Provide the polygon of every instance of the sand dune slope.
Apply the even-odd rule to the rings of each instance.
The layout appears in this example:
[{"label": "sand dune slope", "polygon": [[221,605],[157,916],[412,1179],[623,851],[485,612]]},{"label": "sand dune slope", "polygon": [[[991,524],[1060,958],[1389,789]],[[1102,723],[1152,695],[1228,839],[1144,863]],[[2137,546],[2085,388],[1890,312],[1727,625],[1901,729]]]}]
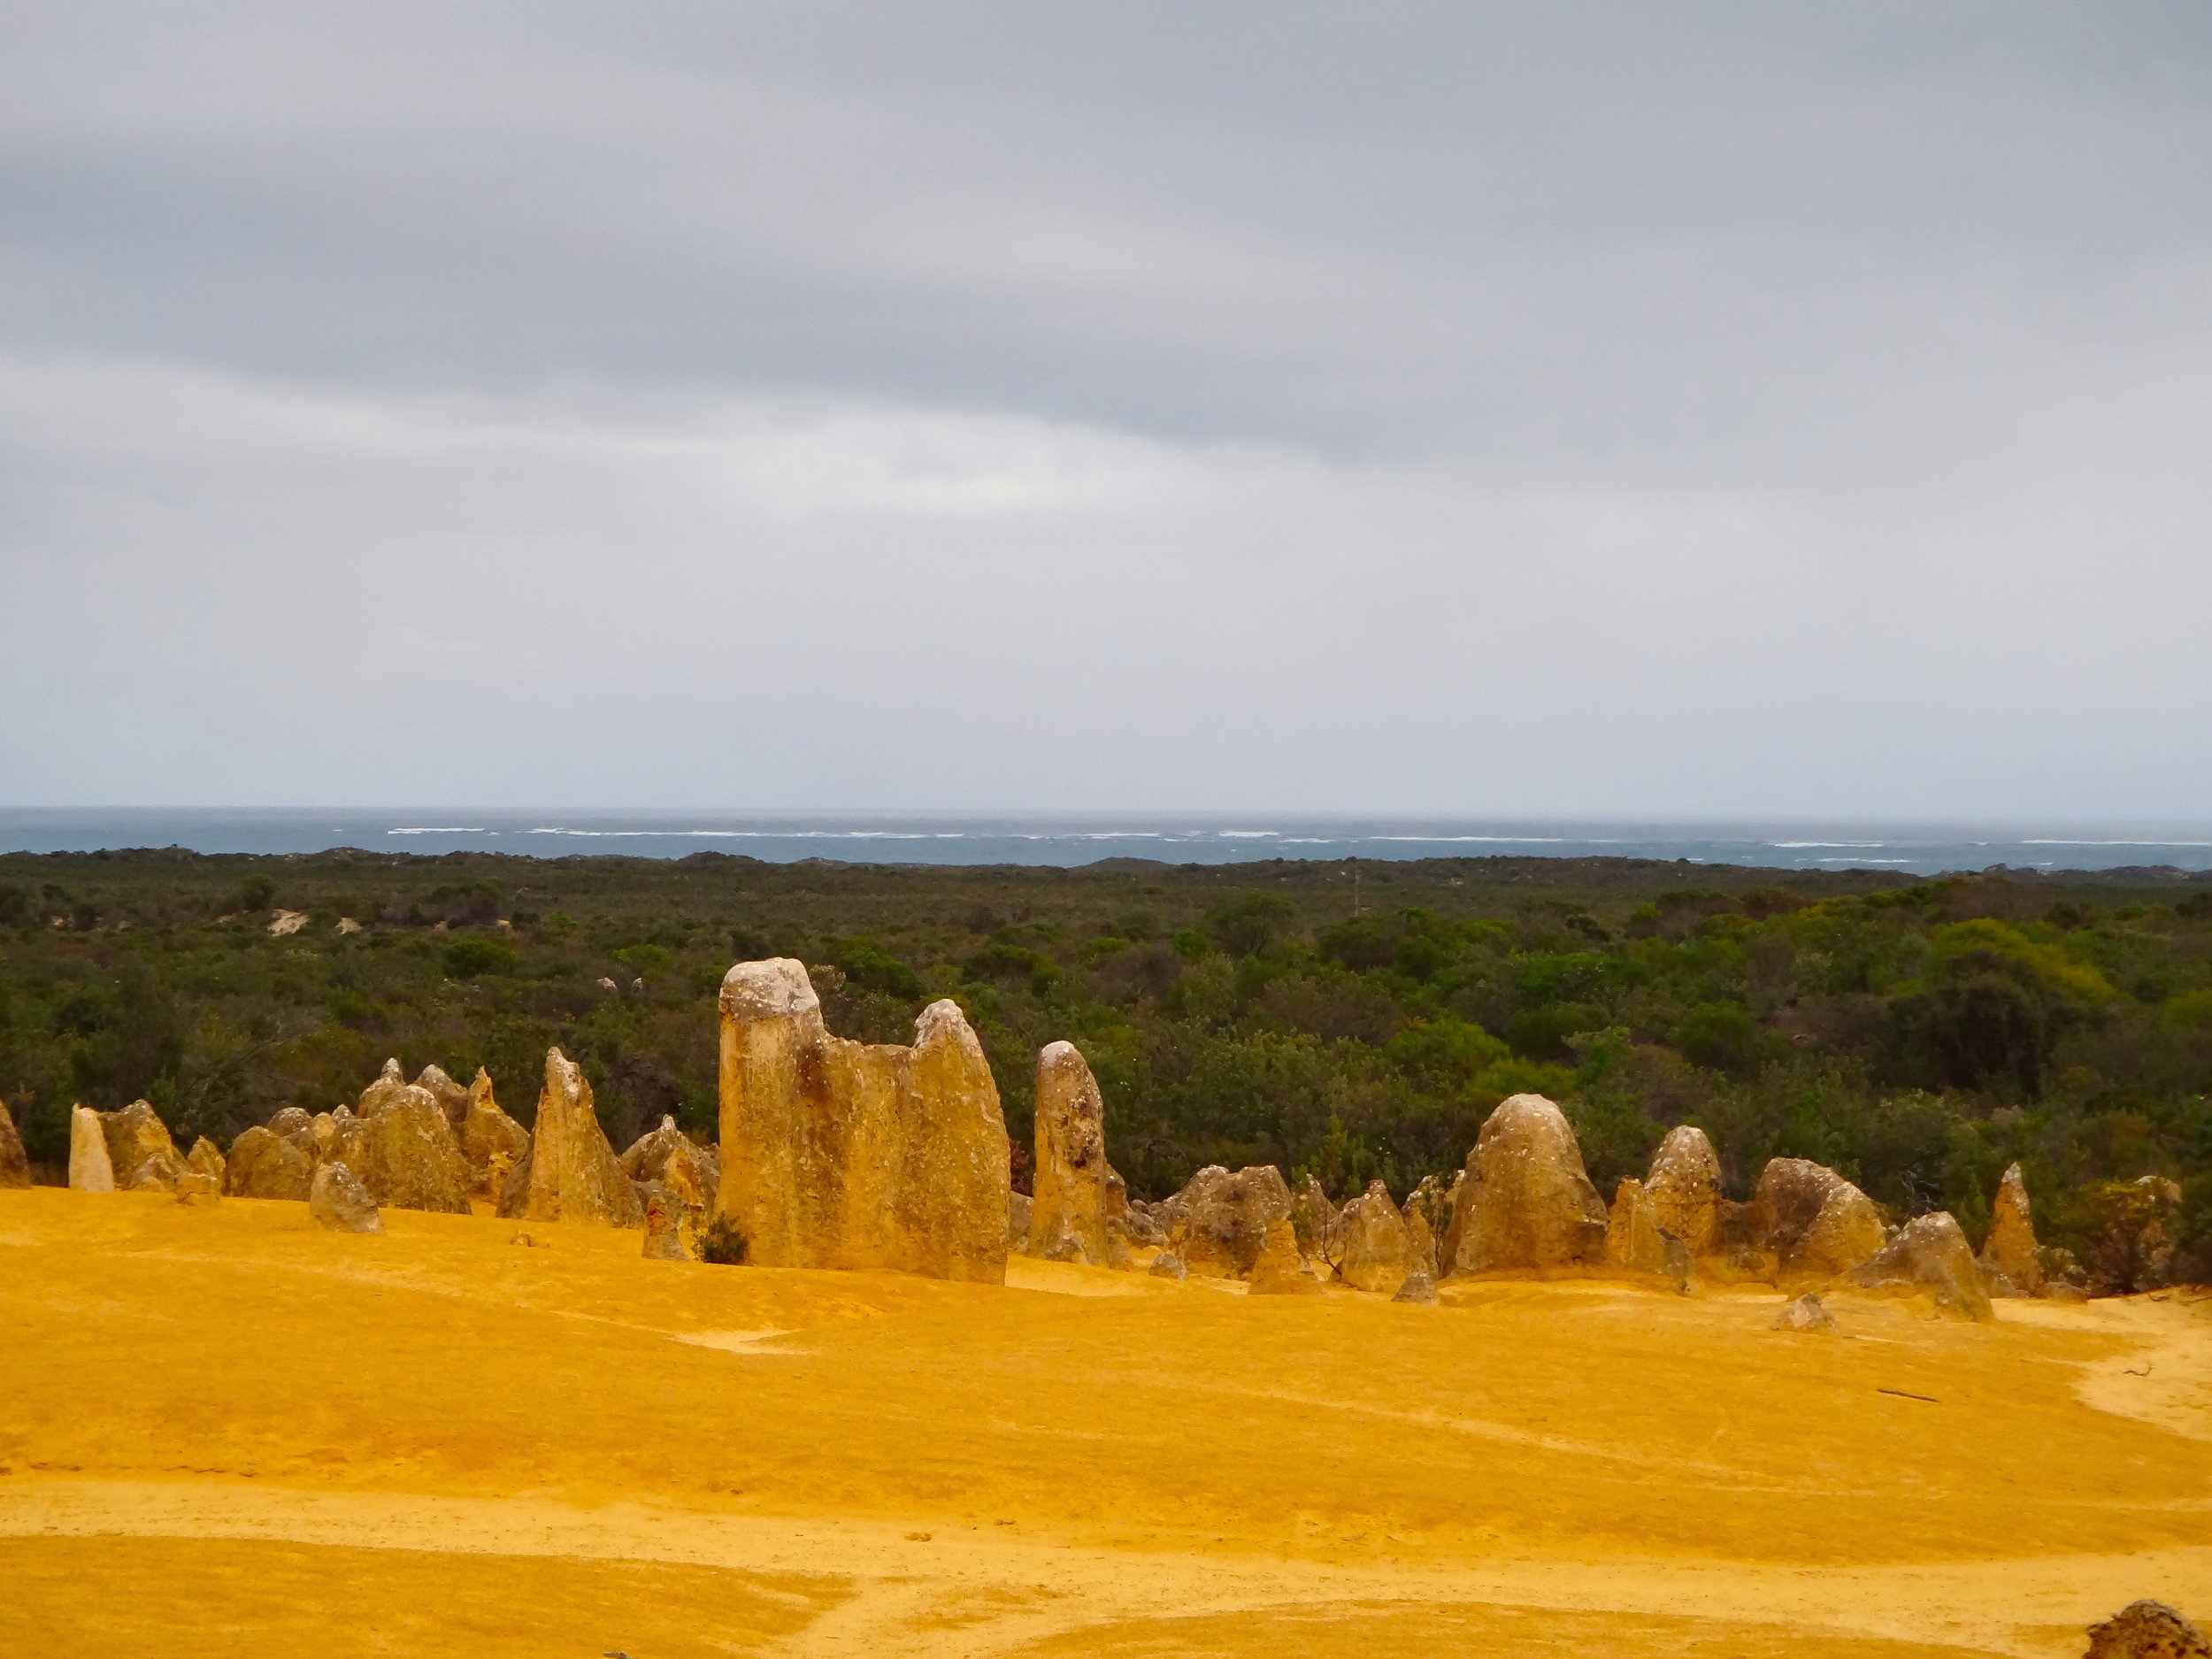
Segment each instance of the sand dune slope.
[{"label": "sand dune slope", "polygon": [[1840,1339],[1771,1333],[1772,1294],[1688,1298],[1596,1283],[1478,1284],[1424,1309],[1357,1295],[1249,1300],[1223,1286],[1020,1263],[1010,1287],[641,1261],[635,1233],[532,1225],[549,1249],[515,1246],[515,1223],[395,1212],[381,1238],[322,1234],[298,1204],[237,1201],[195,1210],[158,1196],[0,1192],[0,1652],[173,1655],[580,1654],[1286,1655],[1406,1651],[1712,1655],[2078,1653],[2082,1624],[2143,1594],[2212,1610],[2212,1310],[2183,1300],[2003,1310],[1996,1326],[1959,1326],[1895,1302],[1838,1302]]}]

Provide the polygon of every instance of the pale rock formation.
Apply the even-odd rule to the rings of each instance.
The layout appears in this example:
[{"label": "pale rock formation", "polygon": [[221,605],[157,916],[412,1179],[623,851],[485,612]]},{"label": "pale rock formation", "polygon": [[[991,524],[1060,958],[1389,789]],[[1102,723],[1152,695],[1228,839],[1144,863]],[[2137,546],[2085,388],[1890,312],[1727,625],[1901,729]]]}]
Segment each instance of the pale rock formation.
[{"label": "pale rock formation", "polygon": [[1169,1240],[1169,1230],[1160,1218],[1158,1207],[1138,1201],[1127,1201],[1123,1213],[1109,1216],[1109,1230],[1126,1248],[1164,1247]]},{"label": "pale rock formation", "polygon": [[683,1246],[680,1233],[680,1217],[667,1197],[657,1191],[646,1199],[643,1209],[644,1234],[642,1254],[648,1259],[687,1261],[690,1257]]},{"label": "pale rock formation", "polygon": [[1643,1198],[1650,1207],[1655,1226],[1678,1240],[1693,1259],[1714,1256],[1718,1239],[1721,1171],[1717,1156],[1702,1129],[1686,1124],[1671,1130],[1656,1150],[1643,1186]]},{"label": "pale rock formation", "polygon": [[251,1127],[243,1132],[234,1142],[223,1178],[223,1189],[228,1196],[305,1201],[310,1195],[316,1161],[311,1151],[299,1143],[303,1139],[311,1141],[303,1130],[292,1136],[280,1135],[269,1128]]},{"label": "pale rock formation", "polygon": [[634,1183],[658,1185],[687,1218],[711,1213],[718,1194],[719,1163],[714,1151],[693,1142],[676,1124],[672,1117],[664,1115],[659,1125],[632,1144],[618,1160],[623,1173]]},{"label": "pale rock formation", "polygon": [[1435,1174],[1426,1175],[1409,1194],[1402,1212],[1408,1230],[1409,1256],[1417,1270],[1433,1277],[1438,1270],[1438,1253],[1440,1239],[1448,1229],[1452,1203],[1451,1193]]},{"label": "pale rock formation", "polygon": [[1162,1250],[1154,1259],[1148,1271],[1152,1275],[1177,1279],[1188,1279],[1188,1269],[1182,1258],[1171,1250]]},{"label": "pale rock formation", "polygon": [[310,1131],[314,1121],[314,1116],[297,1105],[288,1105],[280,1109],[273,1115],[267,1126],[270,1133],[287,1137]]},{"label": "pale rock formation", "polygon": [[549,1050],[535,1126],[527,1156],[515,1167],[502,1194],[498,1213],[503,1217],[541,1221],[581,1221],[623,1227],[640,1226],[644,1217],[638,1189],[624,1173],[596,1118],[591,1089],[580,1069],[557,1048]]},{"label": "pale rock formation", "polygon": [[890,1269],[953,1279],[1003,1283],[1010,1208],[1010,1150],[1000,1102],[982,1048],[956,1002],[942,999],[922,1010],[913,1046],[865,1045],[829,1035],[803,965],[787,958],[733,965],[721,988],[720,1143],[724,1163],[718,1210],[751,1240],[749,1261],[761,1265]]},{"label": "pale rock formation", "polygon": [[2011,1294],[2035,1297],[2045,1291],[2044,1276],[2032,1219],[2031,1205],[2019,1164],[2015,1162],[2005,1170],[1995,1196],[1991,1225],[1978,1261],[1987,1275],[2001,1279]]},{"label": "pale rock formation", "polygon": [[1834,1171],[1807,1159],[1775,1158],[1763,1168],[1751,1207],[1750,1226],[1762,1249],[1774,1256],[1777,1282],[1830,1279],[1868,1258],[1883,1247],[1885,1233],[1878,1210],[1861,1190]]},{"label": "pale rock formation", "polygon": [[1417,1268],[1406,1278],[1392,1298],[1393,1302],[1425,1305],[1435,1305],[1440,1299],[1432,1277],[1428,1271]]},{"label": "pale rock formation", "polygon": [[1685,1242],[1660,1224],[1657,1206],[1647,1184],[1630,1177],[1619,1183],[1615,1202],[1609,1215],[1606,1258],[1609,1265],[1622,1271],[1655,1275],[1667,1279],[1679,1289],[1686,1289],[1693,1269],[1692,1256]]},{"label": "pale rock formation", "polygon": [[211,1177],[219,1193],[224,1185],[227,1172],[227,1161],[224,1155],[213,1141],[205,1136],[196,1138],[186,1159],[188,1171]]},{"label": "pale rock formation", "polygon": [[0,1102],[0,1188],[27,1188],[34,1184],[26,1151],[5,1102]]},{"label": "pale rock formation", "polygon": [[1503,1101],[1486,1121],[1467,1161],[1441,1255],[1447,1274],[1566,1270],[1602,1265],[1606,1256],[1608,1214],[1585,1169],[1573,1130],[1555,1104],[1540,1094],[1522,1094]]},{"label": "pale rock formation", "polygon": [[1770,1329],[1802,1333],[1832,1332],[1835,1329],[1834,1320],[1816,1294],[1808,1292],[1786,1304],[1773,1321]]},{"label": "pale rock formation", "polygon": [[1031,1195],[1010,1190],[1009,1226],[1009,1248],[1015,1253],[1025,1252],[1033,1217],[1033,1201]]},{"label": "pale rock formation", "polygon": [[1036,1070],[1032,1221],[1026,1244],[1027,1253],[1039,1258],[1105,1266],[1126,1257],[1109,1232],[1107,1181],[1111,1171],[1106,1155],[1102,1094],[1085,1059],[1074,1044],[1063,1041],[1047,1045],[1040,1053]]},{"label": "pale rock formation", "polygon": [[1270,1223],[1251,1272],[1248,1294],[1253,1295],[1294,1294],[1321,1294],[1321,1282],[1306,1265],[1300,1254],[1293,1225],[1286,1215]]},{"label": "pale rock formation", "polygon": [[2131,1604],[2112,1618],[2090,1628],[2085,1659],[2212,1659],[2212,1643],[2194,1624],[2172,1607],[2146,1598]]},{"label": "pale rock formation", "polygon": [[471,1090],[461,1086],[440,1067],[434,1064],[426,1066],[416,1080],[414,1087],[426,1090],[435,1098],[447,1117],[450,1126],[457,1133],[462,1127],[471,1099]]},{"label": "pale rock formation", "polygon": [[1994,1317],[1973,1256],[1962,1228],[1947,1212],[1936,1212],[1913,1219],[1876,1253],[1843,1275],[1848,1282],[1863,1289],[1895,1294],[1928,1293],[1941,1310],[1958,1317],[1985,1321]]},{"label": "pale rock formation", "polygon": [[101,1115],[91,1108],[80,1103],[73,1108],[69,1178],[71,1190],[111,1193],[117,1190],[113,1167]]},{"label": "pale rock formation", "polygon": [[469,1089],[458,1134],[459,1149],[468,1173],[468,1196],[496,1206],[512,1170],[528,1157],[532,1135],[497,1104],[488,1071],[480,1067]]},{"label": "pale rock formation", "polygon": [[340,1126],[334,1155],[380,1207],[468,1215],[469,1171],[443,1109],[429,1091],[403,1083],[394,1089],[380,1088],[373,1110]]},{"label": "pale rock formation", "polygon": [[175,1194],[180,1204],[197,1207],[212,1206],[219,1201],[222,1192],[221,1178],[196,1169],[188,1168],[178,1179],[175,1187]]},{"label": "pale rock formation", "polygon": [[1131,1208],[1125,1180],[1109,1162],[1104,1184],[1103,1210],[1109,1225],[1127,1217]]},{"label": "pale rock formation", "polygon": [[365,1118],[373,1116],[382,1104],[409,1087],[396,1056],[387,1060],[378,1078],[363,1091],[354,1110],[357,1116]]},{"label": "pale rock formation", "polygon": [[275,911],[273,919],[267,925],[267,931],[273,937],[284,937],[296,933],[307,926],[310,918],[307,913],[280,909]]},{"label": "pale rock formation", "polygon": [[1249,1166],[1233,1175],[1220,1165],[1202,1168],[1164,1207],[1170,1212],[1170,1242],[1190,1271],[1203,1277],[1244,1277],[1253,1272],[1271,1228],[1277,1220],[1288,1221],[1293,1197],[1279,1170],[1274,1165]]},{"label": "pale rock formation", "polygon": [[315,1171],[308,1200],[311,1217],[325,1229],[348,1233],[380,1233],[384,1228],[375,1201],[342,1160],[322,1163]]},{"label": "pale rock formation", "polygon": [[1394,1294],[1412,1272],[1428,1271],[1415,1256],[1407,1224],[1381,1179],[1371,1180],[1363,1194],[1345,1207],[1335,1225],[1338,1276],[1346,1283],[1361,1290]]},{"label": "pale rock formation", "polygon": [[167,1129],[150,1103],[142,1099],[115,1112],[98,1114],[107,1142],[116,1190],[174,1192],[176,1180],[186,1170]]}]

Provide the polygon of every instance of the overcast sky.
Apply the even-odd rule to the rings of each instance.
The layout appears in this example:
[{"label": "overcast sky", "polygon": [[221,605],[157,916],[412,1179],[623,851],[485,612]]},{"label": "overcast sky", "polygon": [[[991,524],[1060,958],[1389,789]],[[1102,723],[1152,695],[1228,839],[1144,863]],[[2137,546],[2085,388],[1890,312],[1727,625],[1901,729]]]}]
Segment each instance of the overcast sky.
[{"label": "overcast sky", "polygon": [[2212,818],[2212,7],[2178,4],[0,4],[0,803],[1285,810],[1510,814]]}]

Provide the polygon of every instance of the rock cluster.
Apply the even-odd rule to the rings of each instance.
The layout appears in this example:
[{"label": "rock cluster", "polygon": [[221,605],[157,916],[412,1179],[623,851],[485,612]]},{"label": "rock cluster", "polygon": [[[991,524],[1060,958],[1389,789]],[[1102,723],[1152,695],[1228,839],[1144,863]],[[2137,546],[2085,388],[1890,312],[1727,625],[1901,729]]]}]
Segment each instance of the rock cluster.
[{"label": "rock cluster", "polygon": [[632,1144],[618,1161],[623,1174],[641,1188],[648,1202],[654,1192],[664,1194],[679,1221],[693,1220],[712,1213],[719,1189],[719,1164],[716,1151],[690,1141],[670,1116],[664,1116],[659,1125]]},{"label": "rock cluster", "polygon": [[304,1125],[281,1133],[273,1125],[246,1129],[233,1143],[223,1181],[226,1195],[302,1201],[308,1199],[319,1155],[312,1131]]},{"label": "rock cluster", "polygon": [[27,1188],[34,1184],[25,1148],[5,1102],[0,1102],[0,1188]]},{"label": "rock cluster", "polygon": [[188,1166],[150,1103],[142,1100],[114,1112],[103,1113],[81,1104],[73,1109],[69,1184],[73,1190],[105,1192],[138,1190],[173,1193]]},{"label": "rock cluster", "polygon": [[[1039,1258],[1104,1266],[1126,1259],[1126,1248],[1110,1232],[1110,1166],[1105,1144],[1102,1097],[1085,1058],[1072,1043],[1063,1041],[1048,1045],[1040,1052],[1036,1071],[1033,1197],[1025,1252]],[[1119,1194],[1119,1210],[1127,1212],[1125,1188]]]},{"label": "rock cluster", "polygon": [[357,1111],[342,1125],[333,1119],[336,1145],[325,1149],[326,1156],[342,1163],[380,1206],[443,1213],[469,1214],[469,1172],[446,1109],[431,1089],[403,1081],[396,1061],[390,1061],[380,1079],[363,1092]]},{"label": "rock cluster", "polygon": [[1465,1165],[1440,1257],[1448,1275],[1505,1271],[1537,1272],[1600,1266],[1606,1261],[1608,1212],[1587,1176],[1574,1132],[1557,1106],[1541,1095],[1523,1093],[1503,1101],[1485,1123]]},{"label": "rock cluster", "polygon": [[2111,1619],[2090,1627],[2085,1659],[2212,1659],[2212,1643],[2194,1624],[2173,1608],[2146,1598],[2131,1603]]},{"label": "rock cluster", "polygon": [[980,1045],[956,1003],[941,1000],[922,1011],[911,1048],[862,1044],[829,1035],[804,966],[790,959],[737,964],[726,977],[720,996],[720,1143],[723,1164],[718,1211],[749,1239],[749,1260],[759,1265],[894,1269],[947,1279],[1004,1282],[1010,1184],[1006,1130],[995,1087]]},{"label": "rock cluster", "polygon": [[496,1211],[503,1217],[541,1221],[581,1221],[621,1227],[641,1225],[644,1208],[636,1186],[624,1173],[598,1121],[591,1088],[580,1068],[556,1048],[549,1050],[534,1130],[526,1156],[510,1173]]},{"label": "rock cluster", "polygon": [[1936,1212],[1913,1219],[1877,1252],[1842,1275],[1848,1283],[1866,1290],[1893,1294],[1927,1293],[1940,1310],[1963,1319],[1987,1320],[1993,1317],[1972,1251],[1956,1221],[1947,1212]]},{"label": "rock cluster", "polygon": [[1279,1171],[1273,1165],[1249,1166],[1233,1174],[1220,1165],[1210,1165],[1197,1171],[1179,1192],[1157,1207],[1166,1223],[1170,1245],[1191,1273],[1215,1278],[1247,1278],[1254,1271],[1271,1229],[1277,1221],[1288,1222],[1292,1210],[1291,1193]]}]

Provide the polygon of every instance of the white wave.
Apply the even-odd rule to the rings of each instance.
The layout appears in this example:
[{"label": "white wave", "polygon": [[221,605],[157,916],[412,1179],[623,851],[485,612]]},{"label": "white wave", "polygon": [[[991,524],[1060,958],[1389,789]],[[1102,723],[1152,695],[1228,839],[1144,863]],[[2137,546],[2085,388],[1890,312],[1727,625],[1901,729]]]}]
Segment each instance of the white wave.
[{"label": "white wave", "polygon": [[2054,838],[2031,838],[2023,840],[2021,845],[2041,846],[2170,848],[2200,849],[2212,847],[2212,841],[2198,841],[2097,840],[2071,840]]},{"label": "white wave", "polygon": [[482,834],[497,833],[480,826],[405,826],[388,829],[385,833],[397,835],[418,834]]},{"label": "white wave", "polygon": [[1271,830],[1235,830],[1225,829],[1215,833],[1222,839],[1247,839],[1279,838],[1280,832]]},{"label": "white wave", "polygon": [[1848,849],[1868,849],[1886,847],[1890,843],[1876,841],[1790,841],[1765,843],[1778,849],[1832,848]]},{"label": "white wave", "polygon": [[[1379,841],[1433,843],[1489,843],[1519,845],[1531,844],[1563,844],[1571,838],[1554,836],[1445,835],[1374,835],[1364,839]],[[1594,841],[1587,844],[1609,844]]]},{"label": "white wave", "polygon": [[1916,861],[1909,858],[1870,858],[1824,857],[1815,862],[1857,866],[1874,865],[1901,865],[1909,864]]}]

